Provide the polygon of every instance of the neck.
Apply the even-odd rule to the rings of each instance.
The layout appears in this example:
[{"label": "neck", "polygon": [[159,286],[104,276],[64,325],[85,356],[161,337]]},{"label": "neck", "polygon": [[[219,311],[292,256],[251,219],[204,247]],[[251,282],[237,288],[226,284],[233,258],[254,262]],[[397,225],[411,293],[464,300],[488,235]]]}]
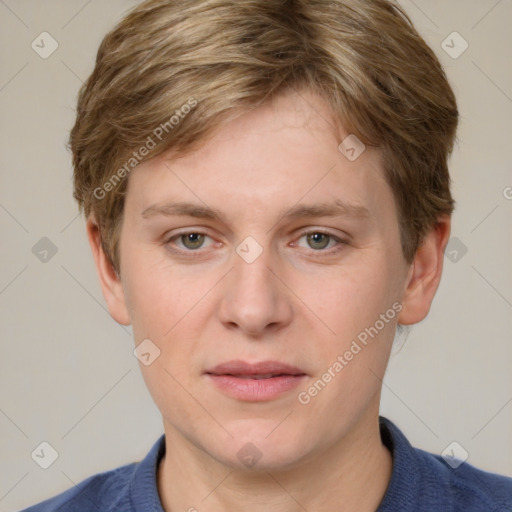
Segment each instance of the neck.
[{"label": "neck", "polygon": [[219,512],[227,510],[243,510],[249,512],[296,512],[306,510],[324,511],[339,510],[346,512],[375,512],[385,493],[392,473],[392,459],[390,453],[381,441],[377,415],[373,414],[372,422],[364,419],[357,423],[346,436],[333,446],[297,466],[286,470],[264,470],[257,472],[230,467],[214,459],[196,446],[185,440],[180,433],[166,424],[166,456],[162,459],[158,472],[158,488],[165,512],[183,511],[196,511]]}]

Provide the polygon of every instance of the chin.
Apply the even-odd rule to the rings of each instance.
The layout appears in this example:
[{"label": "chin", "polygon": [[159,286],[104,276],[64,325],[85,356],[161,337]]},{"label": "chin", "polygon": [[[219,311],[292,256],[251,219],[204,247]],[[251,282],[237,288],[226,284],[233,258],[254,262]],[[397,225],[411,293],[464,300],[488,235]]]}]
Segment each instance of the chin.
[{"label": "chin", "polygon": [[[251,425],[246,421],[237,423],[236,429],[232,427],[227,429],[234,437],[227,437],[223,446],[225,451],[219,452],[220,443],[215,443],[214,450],[209,452],[219,461],[235,470],[246,470],[254,472],[279,471],[291,469],[307,456],[308,452],[305,443],[300,441],[304,437],[295,429],[291,431],[280,426],[278,421],[269,422],[268,420],[260,421],[251,420]],[[271,423],[272,427],[267,426]]]}]

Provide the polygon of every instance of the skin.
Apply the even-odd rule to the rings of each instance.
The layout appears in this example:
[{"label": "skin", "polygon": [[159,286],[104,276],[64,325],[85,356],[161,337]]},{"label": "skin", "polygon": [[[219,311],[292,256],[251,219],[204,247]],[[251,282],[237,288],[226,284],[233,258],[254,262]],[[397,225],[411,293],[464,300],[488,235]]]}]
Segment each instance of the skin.
[{"label": "skin", "polygon": [[[384,178],[378,150],[369,147],[352,163],[337,148],[348,133],[337,129],[328,105],[312,92],[286,93],[222,126],[199,150],[181,157],[168,153],[140,164],[130,175],[120,239],[120,271],[117,275],[102,250],[95,216],[88,218],[87,229],[103,292],[112,317],[121,324],[132,324],[136,345],[148,337],[162,351],[156,361],[140,368],[152,396],[163,416],[167,452],[158,469],[158,489],[165,511],[319,511],[336,510],[366,512],[376,511],[390,481],[392,457],[381,441],[378,424],[380,392],[397,324],[419,323],[427,314],[441,278],[444,248],[450,235],[450,218],[440,218],[424,240],[411,264],[403,258],[392,192]],[[234,399],[213,386],[204,372],[215,365],[234,359],[249,361],[278,360],[301,368],[307,375],[299,387],[269,401],[251,402]],[[349,347],[360,332],[374,324],[396,302],[402,309],[307,405],[298,402],[298,393],[308,390]],[[281,213],[295,206],[328,203],[339,200],[366,208],[367,215],[285,217]],[[162,214],[161,205],[182,200],[218,210],[219,216],[212,219]],[[252,263],[245,262],[235,249],[249,235],[262,247],[262,254]],[[261,459],[249,468],[236,455],[250,441],[261,452]],[[176,235],[185,232],[207,234],[197,242]],[[329,233],[330,237],[306,237],[318,231]]]}]

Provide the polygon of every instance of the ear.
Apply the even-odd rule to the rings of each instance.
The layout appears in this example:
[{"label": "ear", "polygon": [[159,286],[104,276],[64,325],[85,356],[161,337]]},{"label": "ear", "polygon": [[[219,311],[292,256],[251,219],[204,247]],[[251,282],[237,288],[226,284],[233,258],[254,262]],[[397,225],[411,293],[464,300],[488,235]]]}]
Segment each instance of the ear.
[{"label": "ear", "polygon": [[131,325],[130,317],[127,308],[121,279],[103,249],[99,227],[92,213],[88,219],[86,225],[87,234],[95,262],[96,267],[99,277],[103,295],[106,301],[108,309],[112,317],[119,323],[123,325]]},{"label": "ear", "polygon": [[403,308],[398,317],[398,324],[408,325],[417,323],[424,319],[427,315],[441,279],[444,257],[444,252],[449,239],[451,222],[449,216],[440,217],[435,226],[428,232],[416,253],[410,268],[402,301]]}]

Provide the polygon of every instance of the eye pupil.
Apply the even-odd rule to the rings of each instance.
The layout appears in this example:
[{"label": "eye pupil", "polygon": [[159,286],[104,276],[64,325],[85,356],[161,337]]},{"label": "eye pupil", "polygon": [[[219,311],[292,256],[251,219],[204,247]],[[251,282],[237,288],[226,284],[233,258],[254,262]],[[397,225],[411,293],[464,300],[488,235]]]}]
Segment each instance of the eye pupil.
[{"label": "eye pupil", "polygon": [[[321,249],[326,248],[329,242],[329,235],[327,235],[323,233],[317,232],[318,233],[314,233],[307,235],[308,244],[314,249]],[[310,244],[312,243],[313,245]]]}]

